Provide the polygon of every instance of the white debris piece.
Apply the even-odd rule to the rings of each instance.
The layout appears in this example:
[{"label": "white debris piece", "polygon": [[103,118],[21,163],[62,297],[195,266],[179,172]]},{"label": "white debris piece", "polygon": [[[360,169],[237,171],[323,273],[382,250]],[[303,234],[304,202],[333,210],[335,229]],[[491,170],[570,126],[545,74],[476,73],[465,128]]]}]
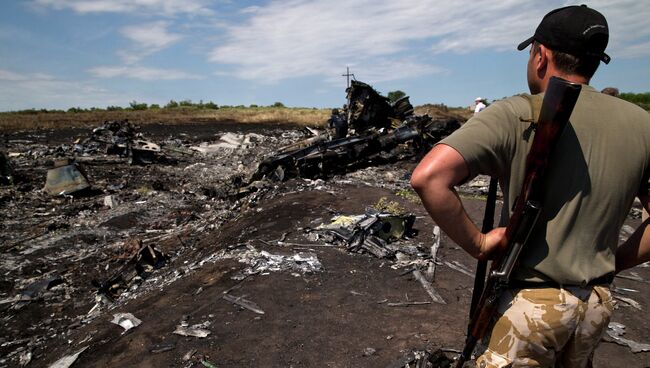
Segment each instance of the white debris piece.
[{"label": "white debris piece", "polygon": [[200,338],[204,338],[211,334],[211,331],[205,328],[209,323],[205,323],[188,326],[183,322],[181,322],[181,325],[177,326],[173,333],[179,335],[196,337]]},{"label": "white debris piece", "polygon": [[88,347],[84,347],[75,353],[71,355],[69,355],[58,360],[48,367],[51,368],[67,368],[71,366],[77,359],[79,355],[85,351]]},{"label": "white debris piece", "polygon": [[111,209],[117,207],[119,203],[116,198],[116,197],[112,195],[109,195],[104,197],[103,205],[106,207],[111,208]]},{"label": "white debris piece", "polygon": [[608,328],[606,332],[608,336],[613,340],[610,340],[620,345],[627,346],[630,348],[633,353],[646,352],[650,351],[650,344],[640,343],[622,337],[623,333],[624,335],[626,326],[620,323],[614,322],[609,322]]},{"label": "white debris piece", "polygon": [[219,142],[212,144],[205,142],[196,147],[195,145],[189,148],[204,154],[208,154],[220,152],[225,150],[227,151],[231,151],[242,148],[248,148],[255,145],[254,143],[263,141],[265,137],[262,135],[253,133],[244,135],[236,134],[228,132],[222,135]]},{"label": "white debris piece", "polygon": [[140,325],[143,322],[130,313],[115,313],[112,321],[110,322],[120,326],[124,328],[125,332]]}]

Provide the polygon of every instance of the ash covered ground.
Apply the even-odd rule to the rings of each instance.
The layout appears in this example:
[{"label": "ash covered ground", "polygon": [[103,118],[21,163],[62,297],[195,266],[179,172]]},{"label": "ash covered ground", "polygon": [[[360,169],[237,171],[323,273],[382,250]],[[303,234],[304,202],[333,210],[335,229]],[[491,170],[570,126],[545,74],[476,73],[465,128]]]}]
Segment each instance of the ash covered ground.
[{"label": "ash covered ground", "polygon": [[[390,162],[322,180],[296,179],[262,185],[233,196],[239,182],[253,173],[260,161],[278,148],[307,137],[302,129],[289,126],[199,123],[182,125],[146,125],[139,131],[160,145],[167,159],[145,165],[131,165],[128,159],[102,153],[74,154],[74,144],[90,136],[88,128],[4,133],[1,149],[9,155],[14,171],[15,185],[0,187],[0,248],[2,252],[0,267],[0,367],[46,367],[68,356],[74,367],[398,367],[415,362],[414,355],[442,350],[449,359],[463,346],[476,262],[442,234],[435,261],[431,257],[435,225],[409,190],[408,178],[417,160]],[[595,367],[650,367],[650,323],[645,313],[650,306],[650,267],[638,266],[615,280],[617,305],[611,330],[595,354]],[[379,257],[362,250],[355,252],[312,231],[338,215],[361,215],[380,202],[414,215],[414,232],[392,244],[392,256]],[[57,158],[75,156],[93,187],[82,196],[51,196],[42,191],[48,169]],[[486,177],[459,188],[471,217],[480,224],[483,214]],[[430,271],[433,264],[436,272],[428,277],[446,304],[433,302],[412,270]],[[198,151],[189,147],[220,143],[227,132],[244,144]],[[620,235],[624,239],[639,223],[638,209],[633,209]]]}]

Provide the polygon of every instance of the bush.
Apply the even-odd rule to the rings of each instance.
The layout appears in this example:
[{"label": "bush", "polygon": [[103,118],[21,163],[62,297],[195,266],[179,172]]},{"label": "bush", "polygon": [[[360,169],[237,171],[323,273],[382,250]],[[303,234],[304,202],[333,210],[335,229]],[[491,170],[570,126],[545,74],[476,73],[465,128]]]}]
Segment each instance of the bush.
[{"label": "bush", "polygon": [[160,109],[160,106],[157,104],[151,104],[149,107],[149,109]]},{"label": "bush", "polygon": [[274,107],[279,108],[283,108],[286,106],[281,102],[276,102],[271,106]]},{"label": "bush", "polygon": [[109,111],[119,111],[123,110],[123,108],[119,106],[107,106],[106,110]]},{"label": "bush", "polygon": [[130,102],[130,108],[133,110],[147,110],[148,106],[146,103],[137,103],[135,100]]},{"label": "bush", "polygon": [[193,105],[192,101],[190,100],[184,100],[180,101],[179,105],[183,107],[192,107]]},{"label": "bush", "polygon": [[620,98],[632,103],[634,103],[646,110],[650,111],[650,92],[644,93],[621,93],[619,96]]},{"label": "bush", "polygon": [[172,100],[170,100],[165,106],[165,108],[177,108],[179,105],[176,101]]},{"label": "bush", "polygon": [[211,101],[209,101],[203,105],[204,108],[209,109],[215,109],[213,110],[219,109],[219,106]]},{"label": "bush", "polygon": [[406,96],[405,92],[404,92],[400,90],[398,90],[394,91],[388,92],[387,97],[391,103],[393,103],[403,97]]}]

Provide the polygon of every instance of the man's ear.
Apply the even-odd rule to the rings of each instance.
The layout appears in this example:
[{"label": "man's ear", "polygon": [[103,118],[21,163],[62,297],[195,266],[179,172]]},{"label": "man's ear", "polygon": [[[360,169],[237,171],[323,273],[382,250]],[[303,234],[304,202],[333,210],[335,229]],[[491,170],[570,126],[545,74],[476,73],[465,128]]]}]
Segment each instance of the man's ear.
[{"label": "man's ear", "polygon": [[552,57],[551,50],[540,43],[538,52],[534,56],[534,64],[535,70],[540,79],[543,79],[548,67],[550,61]]}]

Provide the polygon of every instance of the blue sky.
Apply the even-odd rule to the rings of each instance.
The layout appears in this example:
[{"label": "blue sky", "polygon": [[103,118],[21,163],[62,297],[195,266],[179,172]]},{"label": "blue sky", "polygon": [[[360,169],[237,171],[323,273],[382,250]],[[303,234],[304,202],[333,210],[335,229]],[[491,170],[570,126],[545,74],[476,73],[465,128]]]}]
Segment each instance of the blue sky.
[{"label": "blue sky", "polygon": [[[34,108],[105,107],[111,105],[128,106],[130,101],[164,104],[170,100],[212,101],[221,105],[269,105],[279,101],[290,107],[337,107],[345,104],[345,72],[348,65],[357,79],[369,83],[383,94],[398,89],[409,95],[413,104],[442,103],[452,106],[468,106],[478,95],[492,100],[527,91],[525,76],[526,51],[516,52],[516,45],[531,35],[544,14],[554,8],[575,3],[561,1],[491,0],[452,1],[426,0],[289,0],[282,1],[177,0],[4,0],[0,14],[0,111]],[[650,7],[647,2],[635,0],[597,0],[582,2],[604,13],[608,20],[611,36],[607,52],[613,59],[609,65],[602,65],[591,84],[599,89],[612,85],[624,92],[650,92]]]}]

